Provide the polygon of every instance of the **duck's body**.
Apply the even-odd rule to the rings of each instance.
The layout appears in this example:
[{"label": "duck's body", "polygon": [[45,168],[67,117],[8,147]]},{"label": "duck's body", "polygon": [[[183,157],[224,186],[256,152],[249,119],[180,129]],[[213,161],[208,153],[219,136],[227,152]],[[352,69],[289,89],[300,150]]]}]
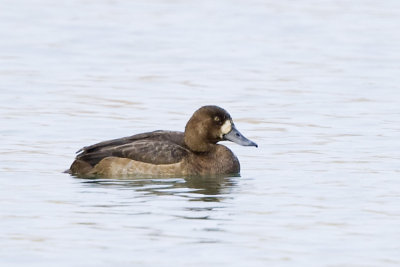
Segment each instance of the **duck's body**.
[{"label": "duck's body", "polygon": [[81,149],[70,169],[71,173],[81,176],[90,177],[94,176],[111,177],[138,175],[149,175],[166,176],[175,175],[179,176],[217,174],[235,174],[240,172],[240,165],[238,160],[231,150],[224,146],[215,143],[222,140],[230,140],[243,145],[251,145],[256,146],[256,144],[243,137],[235,128],[229,114],[224,110],[215,106],[205,106],[196,111],[186,126],[185,132],[163,131],[157,131],[139,134],[128,137],[106,141]]}]

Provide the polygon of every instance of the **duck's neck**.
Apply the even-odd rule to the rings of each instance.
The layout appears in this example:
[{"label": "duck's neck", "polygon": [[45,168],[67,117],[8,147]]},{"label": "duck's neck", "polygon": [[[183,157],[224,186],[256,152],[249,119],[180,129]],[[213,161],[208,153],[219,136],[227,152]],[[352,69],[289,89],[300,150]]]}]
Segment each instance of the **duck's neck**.
[{"label": "duck's neck", "polygon": [[206,124],[196,116],[192,116],[186,125],[184,135],[184,143],[191,151],[196,152],[208,152],[213,150],[216,145],[215,142],[209,140],[208,135],[208,128]]},{"label": "duck's neck", "polygon": [[191,151],[200,153],[209,152],[215,149],[216,144],[209,143],[205,140],[203,139],[199,136],[195,136],[188,134],[185,132],[184,140],[185,144]]}]

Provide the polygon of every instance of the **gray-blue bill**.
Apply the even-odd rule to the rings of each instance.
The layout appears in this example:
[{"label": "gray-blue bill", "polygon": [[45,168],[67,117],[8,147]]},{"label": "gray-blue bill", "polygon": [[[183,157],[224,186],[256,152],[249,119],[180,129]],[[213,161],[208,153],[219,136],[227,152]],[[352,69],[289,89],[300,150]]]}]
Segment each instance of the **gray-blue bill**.
[{"label": "gray-blue bill", "polygon": [[258,145],[254,142],[250,140],[245,137],[237,130],[235,126],[233,126],[231,131],[228,133],[224,135],[224,140],[228,140],[243,146],[253,146],[258,147]]}]

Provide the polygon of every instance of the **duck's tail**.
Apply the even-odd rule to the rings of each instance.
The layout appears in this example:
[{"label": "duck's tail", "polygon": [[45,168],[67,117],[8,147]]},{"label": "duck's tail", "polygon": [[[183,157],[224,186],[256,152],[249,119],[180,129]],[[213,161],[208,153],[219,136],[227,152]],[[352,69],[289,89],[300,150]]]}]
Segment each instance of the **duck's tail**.
[{"label": "duck's tail", "polygon": [[72,164],[70,168],[63,173],[75,174],[81,176],[86,176],[90,174],[93,168],[94,167],[87,162],[79,159],[76,159]]}]

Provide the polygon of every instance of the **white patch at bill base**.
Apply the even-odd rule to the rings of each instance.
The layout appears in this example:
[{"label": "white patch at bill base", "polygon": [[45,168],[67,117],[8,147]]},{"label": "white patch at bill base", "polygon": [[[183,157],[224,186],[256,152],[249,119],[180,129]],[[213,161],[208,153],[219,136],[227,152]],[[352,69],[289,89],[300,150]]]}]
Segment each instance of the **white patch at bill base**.
[{"label": "white patch at bill base", "polygon": [[226,120],[222,126],[221,127],[221,138],[222,136],[223,135],[229,133],[232,129],[232,124],[230,120]]}]

